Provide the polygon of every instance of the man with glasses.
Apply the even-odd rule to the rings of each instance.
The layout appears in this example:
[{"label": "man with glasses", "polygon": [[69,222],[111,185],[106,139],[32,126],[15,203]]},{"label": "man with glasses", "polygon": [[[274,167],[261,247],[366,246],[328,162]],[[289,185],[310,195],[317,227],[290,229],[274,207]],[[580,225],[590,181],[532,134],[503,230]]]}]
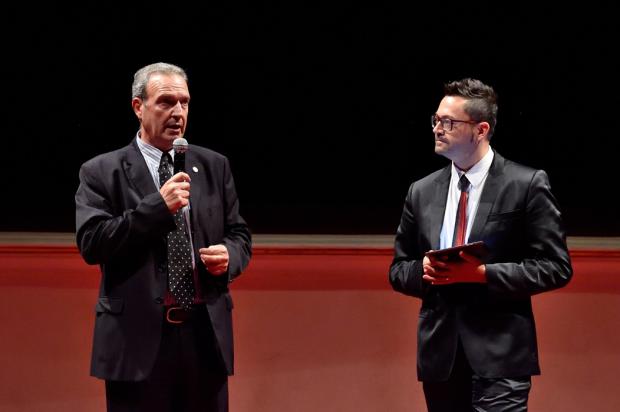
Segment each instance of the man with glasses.
[{"label": "man with glasses", "polygon": [[[496,126],[497,111],[496,94],[491,87],[476,79],[464,79],[445,84],[445,95],[431,121],[435,138],[435,152],[451,160],[451,164],[413,183],[409,189],[395,241],[395,255],[388,274],[391,284],[396,291],[422,299],[418,327],[418,379],[422,381],[428,411],[526,411],[532,375],[540,374],[531,295],[562,287],[570,281],[572,270],[557,202],[551,192],[546,173],[507,160],[491,148],[490,141]],[[426,252],[478,241],[484,242],[487,254],[478,256],[460,251],[458,259],[446,260]]]}]

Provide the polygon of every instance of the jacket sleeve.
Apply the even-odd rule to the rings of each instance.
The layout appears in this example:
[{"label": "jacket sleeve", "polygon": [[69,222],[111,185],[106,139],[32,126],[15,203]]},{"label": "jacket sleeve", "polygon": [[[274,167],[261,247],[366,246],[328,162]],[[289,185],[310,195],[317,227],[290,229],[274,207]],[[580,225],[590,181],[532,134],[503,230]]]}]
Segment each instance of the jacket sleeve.
[{"label": "jacket sleeve", "polygon": [[533,175],[528,187],[525,205],[523,258],[520,262],[490,263],[486,265],[486,272],[489,291],[494,294],[509,295],[515,298],[533,295],[565,286],[571,278],[573,273],[561,219],[561,215],[556,200],[551,192],[548,177],[544,171],[538,170]]},{"label": "jacket sleeve", "polygon": [[224,164],[223,179],[225,210],[224,238],[223,243],[227,248],[229,254],[228,281],[231,282],[248,266],[252,253],[252,249],[251,234],[245,220],[240,216],[239,209],[239,202],[235,186],[228,159],[225,159]]},{"label": "jacket sleeve", "polygon": [[119,170],[107,170],[101,162],[94,159],[84,164],[81,168],[79,174],[80,183],[75,196],[76,208],[76,237],[78,248],[85,261],[90,264],[104,264],[144,249],[155,239],[159,239],[166,233],[175,228],[174,220],[159,192],[152,193],[138,200],[134,208],[125,208],[128,193],[122,193],[129,188],[120,182]]},{"label": "jacket sleeve", "polygon": [[414,212],[414,204],[416,200],[414,188],[415,182],[410,187],[404,206],[399,226],[396,235],[394,257],[389,272],[389,280],[394,290],[407,295],[423,298],[428,291],[430,286],[422,280],[423,272],[423,263],[424,251],[420,250],[418,239],[418,226],[417,217]]}]

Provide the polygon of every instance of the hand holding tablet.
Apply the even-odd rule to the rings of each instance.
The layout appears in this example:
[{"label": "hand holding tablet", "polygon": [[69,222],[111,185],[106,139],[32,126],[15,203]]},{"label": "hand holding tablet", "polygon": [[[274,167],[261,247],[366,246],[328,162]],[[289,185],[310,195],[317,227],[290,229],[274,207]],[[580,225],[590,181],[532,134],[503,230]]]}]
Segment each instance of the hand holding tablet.
[{"label": "hand holding tablet", "polygon": [[474,256],[482,260],[488,253],[488,249],[483,241],[479,241],[454,247],[430,251],[424,254],[430,258],[442,261],[453,261],[461,259],[459,252],[461,251]]}]

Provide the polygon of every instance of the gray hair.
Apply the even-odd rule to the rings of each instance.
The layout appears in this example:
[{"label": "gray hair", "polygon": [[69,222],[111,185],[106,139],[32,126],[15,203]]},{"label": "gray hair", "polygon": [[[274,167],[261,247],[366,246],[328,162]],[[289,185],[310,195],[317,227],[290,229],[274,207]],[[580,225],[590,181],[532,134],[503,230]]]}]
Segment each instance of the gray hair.
[{"label": "gray hair", "polygon": [[156,73],[169,74],[173,74],[181,76],[188,83],[188,79],[187,75],[183,69],[173,64],[159,62],[148,65],[140,69],[134,74],[134,78],[132,86],[132,98],[137,98],[146,99],[146,86],[151,76]]}]

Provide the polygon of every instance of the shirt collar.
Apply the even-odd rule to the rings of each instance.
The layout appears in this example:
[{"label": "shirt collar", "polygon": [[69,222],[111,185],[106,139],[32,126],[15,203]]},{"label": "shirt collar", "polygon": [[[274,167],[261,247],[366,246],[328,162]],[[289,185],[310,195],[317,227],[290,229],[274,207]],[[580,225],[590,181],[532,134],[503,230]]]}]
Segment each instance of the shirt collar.
[{"label": "shirt collar", "polygon": [[[155,159],[156,159],[158,163],[161,159],[163,151],[148,143],[141,139],[139,130],[136,135],[136,140],[140,151],[145,155]],[[171,149],[168,153],[171,155],[172,159],[174,159],[174,149]]]},{"label": "shirt collar", "polygon": [[[494,152],[490,146],[489,149],[480,161],[479,161],[466,172],[465,173],[470,183],[473,187],[478,187],[484,180],[491,166],[494,156]],[[464,173],[459,169],[452,162],[452,179],[454,179],[458,182],[459,178]]]}]

